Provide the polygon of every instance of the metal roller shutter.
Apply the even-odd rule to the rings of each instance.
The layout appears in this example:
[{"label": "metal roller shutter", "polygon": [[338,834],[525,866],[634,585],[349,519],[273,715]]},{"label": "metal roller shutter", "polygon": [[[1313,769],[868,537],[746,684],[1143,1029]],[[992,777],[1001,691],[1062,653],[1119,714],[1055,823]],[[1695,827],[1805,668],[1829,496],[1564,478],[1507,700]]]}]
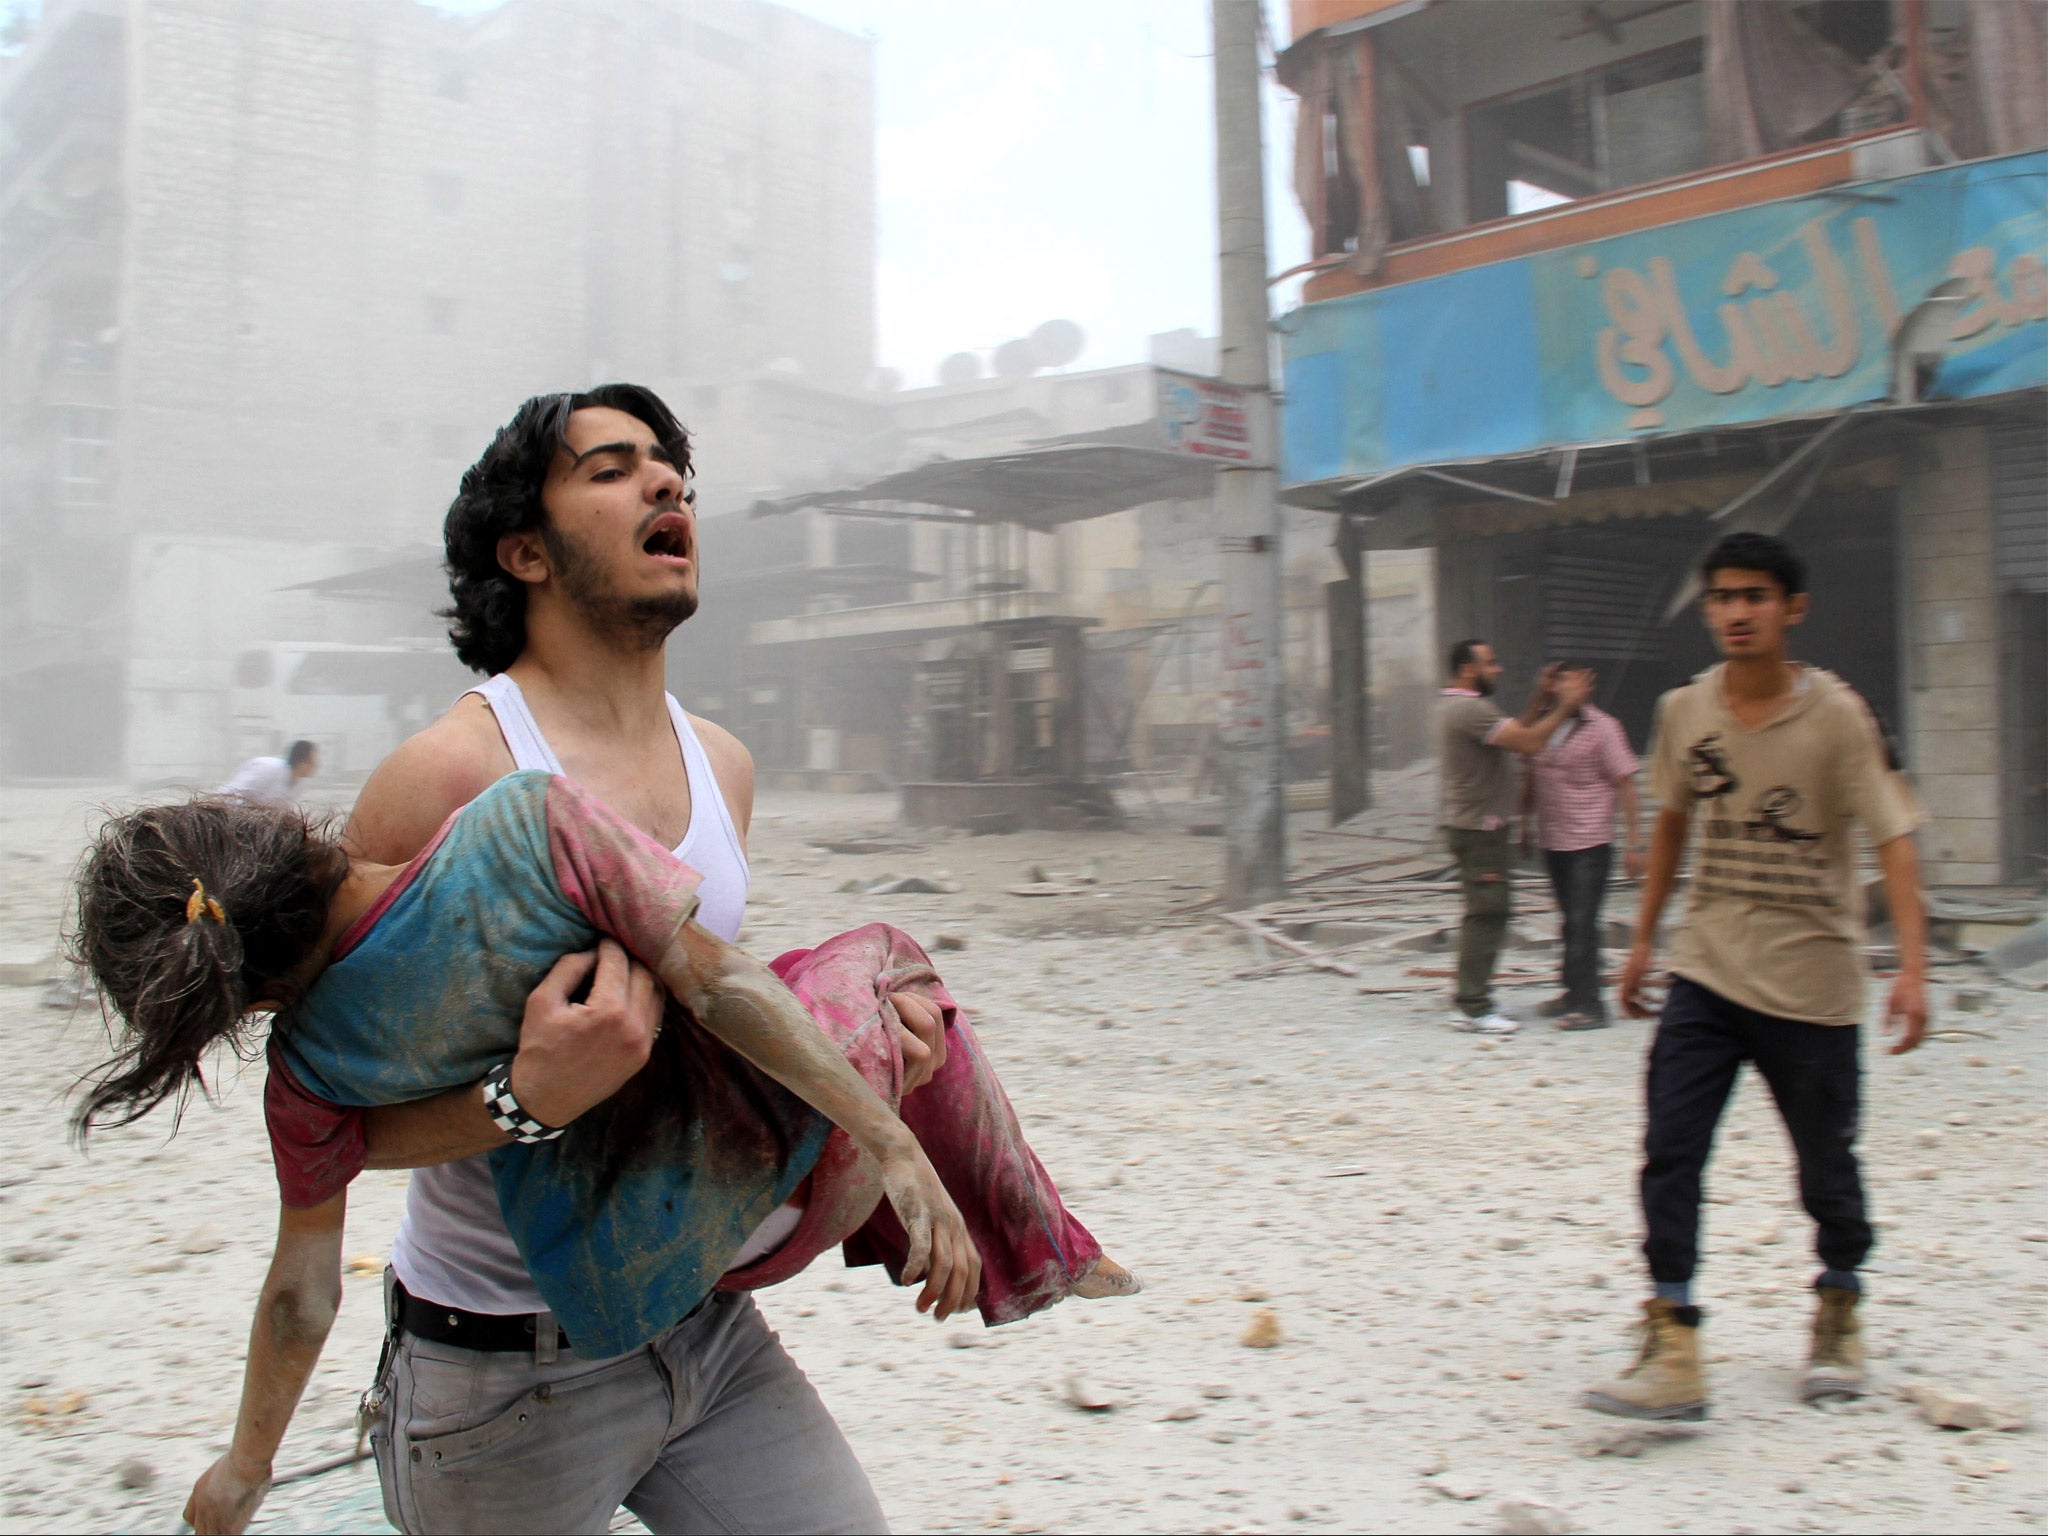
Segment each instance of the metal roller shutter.
[{"label": "metal roller shutter", "polygon": [[2016,423],[1994,428],[1991,433],[1992,498],[1995,527],[1995,574],[1999,590],[2048,593],[2048,420],[2038,424]]}]

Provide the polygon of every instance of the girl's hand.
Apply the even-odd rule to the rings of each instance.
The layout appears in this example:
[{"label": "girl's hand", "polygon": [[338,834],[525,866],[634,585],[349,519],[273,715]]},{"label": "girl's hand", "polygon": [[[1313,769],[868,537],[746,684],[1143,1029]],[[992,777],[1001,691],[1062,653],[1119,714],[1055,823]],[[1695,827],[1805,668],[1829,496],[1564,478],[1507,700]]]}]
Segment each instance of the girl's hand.
[{"label": "girl's hand", "polygon": [[255,1473],[237,1467],[232,1451],[215,1462],[197,1479],[182,1516],[198,1536],[238,1536],[247,1529],[272,1484],[268,1466]]},{"label": "girl's hand", "polygon": [[908,1250],[901,1277],[905,1285],[926,1281],[916,1304],[920,1312],[931,1311],[939,1321],[967,1308],[977,1296],[982,1262],[959,1213],[921,1147],[906,1134],[906,1147],[880,1160],[884,1189],[908,1237]]},{"label": "girl's hand", "polygon": [[947,1062],[947,1046],[942,1014],[938,1007],[925,999],[906,991],[888,994],[888,1000],[896,1011],[899,1023],[899,1039],[904,1059],[904,1076],[902,1092],[905,1096],[928,1082]]}]

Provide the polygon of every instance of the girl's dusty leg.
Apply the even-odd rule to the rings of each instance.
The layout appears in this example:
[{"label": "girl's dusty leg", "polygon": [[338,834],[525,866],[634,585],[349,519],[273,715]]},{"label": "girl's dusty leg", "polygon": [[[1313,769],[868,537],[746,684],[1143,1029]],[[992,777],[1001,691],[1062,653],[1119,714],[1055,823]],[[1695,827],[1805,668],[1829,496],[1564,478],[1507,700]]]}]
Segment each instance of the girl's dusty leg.
[{"label": "girl's dusty leg", "polygon": [[[1053,1180],[1026,1141],[1014,1111],[971,1024],[958,1013],[948,1035],[947,1060],[929,1082],[902,1100],[901,1117],[917,1136],[962,1213],[984,1261],[979,1308],[990,1324],[1017,1320],[1071,1295],[1094,1297],[1136,1293],[1136,1278],[1113,1260],[1105,1261],[1099,1242],[1066,1207]],[[887,1208],[881,1207],[847,1246],[848,1262],[882,1262],[895,1271],[904,1241]]]}]

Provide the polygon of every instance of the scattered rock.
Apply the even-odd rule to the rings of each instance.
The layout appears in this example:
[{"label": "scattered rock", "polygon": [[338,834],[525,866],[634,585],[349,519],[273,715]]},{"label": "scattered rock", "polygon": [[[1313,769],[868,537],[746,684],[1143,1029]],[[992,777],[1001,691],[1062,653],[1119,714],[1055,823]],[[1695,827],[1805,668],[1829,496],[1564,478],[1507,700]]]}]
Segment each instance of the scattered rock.
[{"label": "scattered rock", "polygon": [[1351,1109],[1343,1109],[1338,1111],[1331,1117],[1330,1122],[1333,1126],[1350,1126],[1357,1124],[1357,1116]]},{"label": "scattered rock", "polygon": [[968,942],[966,936],[950,933],[942,933],[935,936],[932,947],[937,952],[955,952],[967,950]]},{"label": "scattered rock", "polygon": [[26,1264],[49,1262],[58,1256],[56,1250],[46,1246],[24,1245],[8,1249],[5,1255],[7,1263]]},{"label": "scattered rock", "polygon": [[1527,1247],[1527,1240],[1522,1237],[1504,1236],[1496,1237],[1494,1244],[1497,1250],[1507,1252],[1519,1251]]},{"label": "scattered rock", "polygon": [[1790,1494],[1796,1494],[1804,1492],[1804,1485],[1801,1480],[1795,1478],[1786,1480],[1780,1484],[1780,1491]]},{"label": "scattered rock", "polygon": [[1915,1143],[1924,1148],[1930,1148],[1939,1144],[1942,1138],[1942,1132],[1936,1127],[1925,1127],[1916,1132],[1914,1138]]},{"label": "scattered rock", "polygon": [[1183,1401],[1171,1405],[1159,1415],[1161,1422],[1187,1422],[1199,1418],[1203,1410],[1200,1404],[1192,1401]]},{"label": "scattered rock", "polygon": [[1776,1217],[1766,1221],[1756,1234],[1755,1241],[1762,1245],[1774,1245],[1782,1240],[1782,1227]]},{"label": "scattered rock", "polygon": [[218,1229],[210,1225],[202,1225],[187,1235],[178,1245],[180,1253],[191,1255],[201,1255],[213,1253],[225,1247],[226,1241]]},{"label": "scattered rock", "polygon": [[1597,1459],[1603,1457],[1632,1458],[1640,1456],[1643,1446],[1642,1437],[1634,1431],[1622,1431],[1596,1434],[1582,1439],[1575,1448],[1578,1455],[1585,1459]]},{"label": "scattered rock", "polygon": [[1062,1394],[1069,1403],[1077,1408],[1093,1413],[1105,1412],[1114,1407],[1114,1399],[1080,1374],[1071,1372],[1065,1377]]},{"label": "scattered rock", "polygon": [[1953,1111],[1946,1118],[1948,1125],[1956,1127],[1966,1127],[1972,1123],[1972,1117],[1967,1111]]},{"label": "scattered rock", "polygon": [[1234,1394],[1234,1390],[1230,1385],[1221,1383],[1210,1383],[1202,1386],[1199,1390],[1201,1397],[1213,1401],[1220,1401],[1230,1399]]},{"label": "scattered rock", "polygon": [[1474,1501],[1484,1496],[1484,1488],[1462,1476],[1443,1476],[1430,1481],[1429,1486],[1442,1497],[1455,1501],[1466,1502]]},{"label": "scattered rock", "polygon": [[140,1491],[151,1487],[157,1479],[157,1470],[151,1462],[139,1457],[131,1457],[122,1461],[116,1469],[116,1480],[124,1488]]},{"label": "scattered rock", "polygon": [[1239,1340],[1242,1346],[1255,1349],[1270,1349],[1278,1346],[1282,1341],[1283,1336],[1278,1314],[1272,1308],[1262,1307],[1253,1313]]},{"label": "scattered rock", "polygon": [[344,1266],[347,1274],[360,1277],[367,1276],[381,1276],[386,1264],[385,1256],[371,1253],[363,1253],[349,1257]]},{"label": "scattered rock", "polygon": [[1970,1393],[1935,1384],[1915,1383],[1901,1390],[1901,1396],[1919,1407],[1929,1423],[1942,1428],[1962,1430],[1990,1429],[2004,1431],[2019,1430],[2026,1426],[2029,1415],[2025,1404],[2016,1399],[2000,1395]]},{"label": "scattered rock", "polygon": [[1494,1529],[1505,1536],[1567,1536],[1574,1529],[1565,1513],[1553,1505],[1526,1495],[1518,1495],[1502,1500],[1495,1508],[1496,1522]]},{"label": "scattered rock", "polygon": [[1265,1289],[1255,1284],[1247,1284],[1239,1289],[1236,1294],[1236,1299],[1241,1302],[1253,1303],[1264,1302],[1269,1299],[1269,1294]]}]

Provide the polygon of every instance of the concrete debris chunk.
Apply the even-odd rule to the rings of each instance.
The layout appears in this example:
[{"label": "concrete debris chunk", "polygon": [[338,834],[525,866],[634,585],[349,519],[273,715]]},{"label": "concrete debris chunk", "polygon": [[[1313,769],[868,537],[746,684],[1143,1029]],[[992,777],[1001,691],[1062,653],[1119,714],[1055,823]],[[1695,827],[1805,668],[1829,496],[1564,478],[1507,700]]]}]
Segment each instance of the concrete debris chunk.
[{"label": "concrete debris chunk", "polygon": [[1568,1536],[1574,1528],[1565,1513],[1555,1506],[1526,1495],[1517,1495],[1502,1500],[1495,1508],[1496,1522],[1494,1529],[1504,1536]]},{"label": "concrete debris chunk", "polygon": [[2048,918],[2043,918],[2020,930],[1988,951],[1982,958],[2004,981],[2037,991],[2048,986]]},{"label": "concrete debris chunk", "polygon": [[226,1240],[217,1229],[209,1224],[203,1224],[189,1233],[178,1245],[180,1253],[191,1255],[201,1255],[213,1253],[226,1246]]},{"label": "concrete debris chunk", "polygon": [[0,987],[22,987],[42,985],[58,979],[61,973],[61,960],[54,952],[42,947],[9,946],[0,949]]},{"label": "concrete debris chunk", "polygon": [[1277,1312],[1269,1307],[1261,1307],[1253,1313],[1239,1340],[1242,1346],[1254,1349],[1269,1349],[1277,1347],[1282,1341],[1283,1335]]},{"label": "concrete debris chunk", "polygon": [[1944,1429],[2016,1431],[2025,1428],[2029,1419],[2028,1407],[2018,1399],[2006,1395],[1970,1393],[1939,1384],[1915,1383],[1901,1389],[1901,1397],[1917,1405],[1930,1424]]},{"label": "concrete debris chunk", "polygon": [[124,1488],[140,1491],[150,1488],[158,1478],[157,1470],[151,1462],[139,1457],[131,1457],[122,1461],[116,1469],[116,1480]]},{"label": "concrete debris chunk", "polygon": [[1114,1399],[1104,1392],[1095,1384],[1077,1372],[1069,1372],[1064,1379],[1062,1396],[1073,1406],[1086,1412],[1095,1413],[1105,1412],[1114,1407]]}]

